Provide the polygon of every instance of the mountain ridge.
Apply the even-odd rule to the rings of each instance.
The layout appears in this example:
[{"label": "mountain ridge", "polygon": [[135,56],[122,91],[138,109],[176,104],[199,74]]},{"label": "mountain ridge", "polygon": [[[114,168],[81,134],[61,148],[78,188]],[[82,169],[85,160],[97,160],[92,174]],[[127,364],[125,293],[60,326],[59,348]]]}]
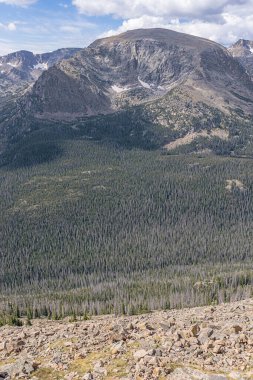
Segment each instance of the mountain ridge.
[{"label": "mountain ridge", "polygon": [[253,79],[253,41],[250,40],[240,39],[227,50],[231,53],[233,57],[239,61],[246,70],[252,79]]},{"label": "mountain ridge", "polygon": [[75,48],[63,48],[49,53],[35,54],[29,51],[23,50],[8,54],[4,56],[0,56],[0,107],[13,98],[20,97],[24,92],[28,90],[44,71],[58,62],[62,59],[69,58],[81,49]]},{"label": "mountain ridge", "polygon": [[[197,37],[165,29],[154,28],[129,31],[120,35],[97,40],[68,59],[61,60],[43,73],[25,95],[18,100],[16,112],[6,112],[8,123],[19,131],[29,130],[35,124],[52,123],[85,124],[90,132],[89,119],[97,117],[98,121],[93,122],[93,129],[100,133],[98,129],[104,130],[106,137],[110,128],[99,128],[99,120],[106,125],[114,117],[113,125],[117,122],[119,113],[124,130],[130,130],[123,118],[125,114],[131,115],[126,118],[131,125],[141,125],[142,136],[155,134],[162,147],[167,146],[175,139],[180,139],[190,133],[205,140],[222,140],[222,136],[229,140],[232,153],[234,145],[246,145],[246,138],[253,114],[253,83],[249,74],[241,63],[224,47],[212,41]],[[212,127],[216,129],[215,136],[211,133]]]},{"label": "mountain ridge", "polygon": [[[68,107],[64,104],[61,108],[60,104],[54,105],[52,101],[59,99],[59,95],[54,93],[50,94],[50,88],[44,88],[47,92],[43,94],[43,80],[48,81],[55,79],[60,87],[61,81],[69,78],[57,78],[58,72],[72,78],[70,85],[74,85],[73,81],[77,80],[79,89],[84,85],[85,91],[90,92],[91,99],[84,98],[84,102],[77,104],[81,114],[89,116],[100,112],[105,113],[124,108],[124,96],[129,104],[136,105],[153,98],[160,98],[182,82],[200,88],[197,84],[205,82],[203,87],[208,83],[209,89],[213,90],[213,87],[220,87],[218,82],[223,81],[223,92],[228,86],[238,88],[238,83],[231,84],[229,79],[218,77],[219,71],[223,70],[223,76],[230,77],[227,72],[230,68],[233,76],[253,95],[253,85],[246,73],[231,59],[225,48],[211,41],[163,29],[142,29],[124,33],[117,37],[113,37],[97,40],[87,48],[83,50],[72,59],[60,62],[56,67],[49,71],[35,84],[32,96],[41,98],[51,96],[49,109],[40,101],[40,106],[50,113],[53,107],[60,112],[62,107],[67,113]],[[75,105],[73,101],[69,108],[69,114],[74,115]],[[253,108],[244,103],[243,107],[252,114]],[[69,103],[76,98],[70,92],[68,97]],[[243,95],[240,103],[237,98],[237,105],[243,102]],[[219,107],[223,104],[219,102],[215,105]],[[232,101],[236,103],[235,96]]]}]

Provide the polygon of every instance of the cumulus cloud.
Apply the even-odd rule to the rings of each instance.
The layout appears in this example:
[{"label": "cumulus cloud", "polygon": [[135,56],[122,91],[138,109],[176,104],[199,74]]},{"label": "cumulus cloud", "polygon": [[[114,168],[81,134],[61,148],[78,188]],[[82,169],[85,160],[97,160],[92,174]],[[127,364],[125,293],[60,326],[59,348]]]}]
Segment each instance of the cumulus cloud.
[{"label": "cumulus cloud", "polygon": [[106,37],[118,34],[130,30],[141,28],[158,28],[156,27],[171,29],[176,31],[198,36],[216,41],[228,45],[233,43],[240,38],[253,39],[253,16],[250,16],[245,19],[241,19],[240,17],[234,17],[228,14],[224,14],[225,23],[214,23],[201,20],[192,20],[187,22],[181,23],[179,19],[172,19],[168,21],[162,17],[143,16],[139,18],[136,18],[123,21],[122,25],[118,29],[106,31],[101,37]]},{"label": "cumulus cloud", "polygon": [[0,23],[0,28],[8,31],[14,31],[18,28],[17,27],[15,22],[11,22],[6,24]]},{"label": "cumulus cloud", "polygon": [[226,6],[236,4],[247,4],[247,0],[201,0],[125,0],[120,1],[118,0],[98,0],[94,1],[86,0],[72,0],[73,5],[77,7],[80,12],[89,15],[113,15],[122,18],[140,17],[144,15],[155,16],[167,16],[171,17],[175,16],[179,17],[190,16],[202,16],[206,14],[216,14],[221,12]]},{"label": "cumulus cloud", "polygon": [[3,4],[19,6],[23,7],[33,4],[37,2],[37,0],[0,0],[0,5],[1,3]]},{"label": "cumulus cloud", "polygon": [[15,31],[16,29],[16,24],[13,22],[12,22],[7,25],[7,29],[11,31]]},{"label": "cumulus cloud", "polygon": [[159,27],[171,29],[211,39],[224,44],[230,44],[241,38],[253,39],[253,0],[149,0],[106,0],[97,0],[92,2],[89,0],[72,0],[73,5],[75,5],[81,14],[103,16],[109,15],[121,19],[121,26],[117,29],[108,31],[104,36],[114,35],[131,29]]}]

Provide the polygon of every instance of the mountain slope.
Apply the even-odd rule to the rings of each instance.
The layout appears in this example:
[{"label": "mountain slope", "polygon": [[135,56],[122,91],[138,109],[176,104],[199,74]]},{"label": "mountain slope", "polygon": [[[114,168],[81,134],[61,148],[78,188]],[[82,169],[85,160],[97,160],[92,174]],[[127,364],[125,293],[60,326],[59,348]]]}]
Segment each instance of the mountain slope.
[{"label": "mountain slope", "polygon": [[150,147],[165,147],[171,150],[171,146],[191,145],[190,150],[198,150],[209,149],[229,154],[250,152],[252,147],[253,83],[242,65],[222,46],[212,41],[164,29],[142,29],[127,32],[117,36],[98,40],[69,59],[63,60],[42,73],[31,89],[19,100],[17,108],[9,108],[2,113],[1,132],[12,139],[44,124],[68,124],[77,130],[80,126],[85,136],[115,139],[121,143],[123,139],[133,146]]},{"label": "mountain slope", "polygon": [[[0,113],[2,121],[2,134],[8,141],[0,172],[0,314],[2,305],[17,307],[25,315],[31,315],[31,309],[37,315],[61,316],[82,313],[137,313],[154,309],[211,304],[249,296],[253,288],[252,256],[253,209],[252,110],[252,82],[242,66],[225,49],[210,41],[163,30],[132,31],[117,37],[99,40],[70,59],[62,61],[43,73],[34,86],[13,108]],[[220,157],[211,152],[225,155]]]},{"label": "mountain slope", "polygon": [[11,100],[17,96],[20,96],[32,84],[38,79],[42,72],[60,61],[60,60],[69,58],[78,52],[80,49],[71,48],[67,49],[60,49],[51,53],[37,54],[27,51],[20,51],[0,57],[0,106],[9,99]]},{"label": "mountain slope", "polygon": [[110,112],[132,105],[138,104],[162,97],[174,88],[184,87],[191,91],[191,99],[195,102],[202,101],[225,112],[231,112],[231,108],[239,108],[247,114],[253,114],[253,85],[248,76],[238,63],[227,53],[226,49],[213,42],[199,38],[163,29],[152,29],[131,31],[118,36],[96,41],[73,58],[61,62],[53,68],[46,71],[36,83],[31,94],[31,100],[34,112],[43,117],[54,117],[59,119],[68,116],[72,118]]},{"label": "mountain slope", "polygon": [[[202,305],[219,300],[223,297],[227,300],[247,295],[253,290],[252,251],[253,231],[253,159],[196,155],[168,155],[156,150],[125,149],[115,144],[89,139],[82,135],[64,138],[65,128],[49,126],[47,130],[37,130],[25,137],[14,150],[14,159],[11,165],[0,167],[0,258],[0,315],[2,302],[18,302],[24,313],[29,305],[43,311],[44,306],[61,310],[62,304],[65,311],[111,313],[123,303],[137,311],[162,308],[169,304],[173,307]],[[203,282],[203,287],[193,287],[196,282]]]},{"label": "mountain slope", "polygon": [[88,318],[85,322],[78,317],[76,321],[70,318],[60,321],[51,321],[47,319],[33,319],[30,326],[15,327],[11,326],[2,327],[0,332],[3,342],[0,354],[0,373],[6,373],[6,380],[11,376],[19,375],[26,379],[48,380],[61,379],[89,380],[96,379],[107,380],[111,379],[134,380],[138,379],[171,380],[252,380],[252,344],[253,336],[252,332],[253,302],[251,298],[246,300],[217,306],[160,311],[133,316],[125,315],[114,315]]},{"label": "mountain slope", "polygon": [[232,56],[238,60],[245,68],[251,77],[253,78],[253,41],[248,40],[240,39],[228,49]]}]

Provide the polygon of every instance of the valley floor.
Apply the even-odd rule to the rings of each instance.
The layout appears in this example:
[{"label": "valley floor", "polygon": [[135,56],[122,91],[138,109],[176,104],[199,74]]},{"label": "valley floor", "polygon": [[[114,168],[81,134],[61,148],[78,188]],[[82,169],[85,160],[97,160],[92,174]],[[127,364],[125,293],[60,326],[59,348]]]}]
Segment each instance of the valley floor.
[{"label": "valley floor", "polygon": [[116,317],[112,315],[95,317],[87,321],[79,321],[71,323],[66,320],[62,321],[32,320],[32,326],[16,327],[0,327],[0,379],[16,379],[20,378],[38,380],[57,380],[126,379],[157,379],[186,380],[195,379],[210,380],[240,380],[253,379],[253,298],[243,301],[217,306],[202,307],[198,308],[155,312],[146,315]]}]

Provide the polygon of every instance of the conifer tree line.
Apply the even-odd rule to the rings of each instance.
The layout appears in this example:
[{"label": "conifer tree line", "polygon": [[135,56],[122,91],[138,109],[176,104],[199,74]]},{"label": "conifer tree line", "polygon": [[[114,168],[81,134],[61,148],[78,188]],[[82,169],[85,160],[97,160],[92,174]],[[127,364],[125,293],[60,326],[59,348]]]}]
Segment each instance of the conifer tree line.
[{"label": "conifer tree line", "polygon": [[[156,309],[168,309],[220,303],[252,296],[253,216],[253,160],[248,158],[196,155],[172,155],[156,150],[128,149],[111,142],[88,141],[79,137],[56,142],[53,138],[46,143],[48,153],[40,139],[32,142],[15,153],[21,159],[18,165],[5,165],[0,168],[0,306],[2,318],[24,316],[30,319],[41,316],[56,319],[66,316],[87,316],[100,313],[131,314],[141,313]],[[228,189],[228,181],[232,181],[232,187]]]}]

